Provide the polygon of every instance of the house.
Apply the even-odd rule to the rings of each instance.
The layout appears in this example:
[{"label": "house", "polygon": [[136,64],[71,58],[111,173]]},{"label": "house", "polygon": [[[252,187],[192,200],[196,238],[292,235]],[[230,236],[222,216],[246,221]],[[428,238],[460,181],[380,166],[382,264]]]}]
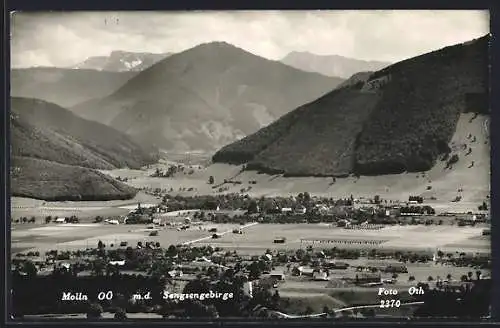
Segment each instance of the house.
[{"label": "house", "polygon": [[316,281],[325,281],[329,280],[328,278],[328,274],[324,271],[316,271],[313,275],[313,279]]},{"label": "house", "polygon": [[67,222],[67,218],[63,217],[60,217],[56,219],[55,222],[56,223],[65,223]]},{"label": "house", "polygon": [[306,214],[307,211],[306,207],[302,205],[298,205],[295,209],[295,214]]},{"label": "house", "polygon": [[125,260],[120,260],[122,261],[111,261],[107,262],[111,265],[116,266],[124,266],[125,264]]},{"label": "house", "polygon": [[71,264],[67,262],[61,262],[57,264],[59,265],[57,266],[62,267],[66,269],[69,270],[71,266]]},{"label": "house", "polygon": [[293,212],[292,208],[282,208],[281,211],[283,213],[289,213]]},{"label": "house", "polygon": [[297,267],[295,271],[296,274],[302,276],[302,275],[306,276],[310,276],[311,277],[314,275],[315,269],[311,268],[307,268],[302,266],[298,267]]},{"label": "house", "polygon": [[276,237],[273,241],[273,243],[284,243],[286,242],[286,238],[284,237]]},{"label": "house", "polygon": [[384,268],[384,272],[389,273],[408,273],[408,270],[406,266],[402,264],[398,264],[396,265],[389,265]]},{"label": "house", "polygon": [[251,299],[253,296],[253,285],[252,281],[249,281],[245,283],[244,282],[243,291],[245,295],[250,297]]},{"label": "house", "polygon": [[168,272],[168,276],[172,278],[179,278],[183,276],[183,272],[180,270],[172,270]]},{"label": "house", "polygon": [[321,215],[327,215],[329,211],[329,208],[327,206],[321,205],[317,204],[319,205],[316,205],[316,212]]},{"label": "house", "polygon": [[381,276],[380,274],[372,273],[357,273],[355,277],[355,282],[358,284],[375,283],[379,283],[382,281]]},{"label": "house", "polygon": [[285,274],[283,272],[273,271],[270,274],[270,278],[275,279],[280,281],[285,280]]},{"label": "house", "polygon": [[344,270],[348,268],[350,264],[343,262],[332,261],[328,261],[323,264],[323,267],[330,269],[339,269]]}]

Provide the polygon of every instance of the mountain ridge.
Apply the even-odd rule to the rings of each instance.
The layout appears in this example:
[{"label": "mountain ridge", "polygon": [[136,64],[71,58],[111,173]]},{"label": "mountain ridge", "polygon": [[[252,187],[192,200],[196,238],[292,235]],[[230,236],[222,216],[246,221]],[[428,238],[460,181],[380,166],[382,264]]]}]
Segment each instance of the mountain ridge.
[{"label": "mountain ridge", "polygon": [[11,176],[12,196],[28,197],[47,200],[103,200],[132,198],[136,193],[135,189],[100,173],[95,169],[110,169],[127,167],[138,169],[144,165],[156,162],[158,158],[156,150],[146,148],[137,144],[127,136],[102,124],[80,118],[60,106],[37,99],[11,97],[10,121],[11,149]]},{"label": "mountain ridge", "polygon": [[136,73],[134,72],[112,72],[100,71],[89,69],[78,69],[47,67],[38,67],[34,68],[17,68],[11,70],[11,96],[16,97],[34,98],[44,100],[58,105],[64,107],[70,107],[82,102],[92,99],[107,96],[113,92],[122,85]]},{"label": "mountain ridge", "polygon": [[373,60],[366,60],[356,59],[339,55],[320,55],[305,51],[292,51],[280,60],[285,64],[304,71],[320,73],[329,76],[336,76],[347,79],[356,73],[364,71],[376,71],[391,64],[392,63]]},{"label": "mountain ridge", "polygon": [[138,52],[134,52],[119,50],[115,50],[106,56],[92,56],[81,62],[70,66],[71,69],[92,69],[100,71],[119,72],[138,72],[147,68],[157,62],[171,55],[173,53],[158,53]]},{"label": "mountain ridge", "polygon": [[214,150],[223,145],[239,139],[270,123],[290,110],[335,88],[343,80],[314,73],[304,72],[281,63],[260,57],[225,42],[211,42],[198,45],[183,52],[174,54],[150,66],[126,82],[123,86],[107,97],[88,101],[71,108],[73,112],[87,119],[99,121],[135,137],[145,143],[152,144],[160,148],[182,150]]},{"label": "mountain ridge", "polygon": [[480,98],[487,98],[488,60],[489,35],[466,43],[447,47],[397,63],[374,73],[361,75],[360,79],[351,82],[289,113],[265,128],[234,143],[221,148],[213,157],[213,161],[235,164],[247,164],[246,169],[256,169],[268,173],[282,173],[295,176],[345,176],[351,174],[376,175],[429,170],[439,156],[450,151],[448,144],[455,129],[460,113],[467,111],[483,111],[484,108],[470,108],[466,99],[472,94]]}]

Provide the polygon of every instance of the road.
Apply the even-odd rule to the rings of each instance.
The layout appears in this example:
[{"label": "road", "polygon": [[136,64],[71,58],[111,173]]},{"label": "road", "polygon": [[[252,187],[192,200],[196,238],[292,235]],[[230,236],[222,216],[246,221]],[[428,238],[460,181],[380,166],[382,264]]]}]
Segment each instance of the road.
[{"label": "road", "polygon": [[[205,237],[189,241],[182,243],[182,245],[187,245],[195,243],[206,240],[212,239],[212,235]],[[254,222],[240,227],[238,229],[244,230],[244,229],[258,224],[258,222]],[[231,229],[220,233],[216,233],[220,236],[222,236],[228,233],[232,233],[233,229]]]},{"label": "road", "polygon": [[[284,318],[294,319],[299,318],[308,318],[319,317],[327,315],[328,314],[324,312],[315,314],[307,315],[290,315],[282,312],[276,311],[272,311],[275,313],[283,317]],[[348,307],[337,309],[332,312],[336,313],[339,313],[344,311],[355,310],[363,309],[368,308],[379,308],[381,304],[373,304],[369,305],[357,306],[352,307]],[[422,304],[425,302],[420,301],[418,302],[413,302],[403,303],[399,306],[406,306]]]}]

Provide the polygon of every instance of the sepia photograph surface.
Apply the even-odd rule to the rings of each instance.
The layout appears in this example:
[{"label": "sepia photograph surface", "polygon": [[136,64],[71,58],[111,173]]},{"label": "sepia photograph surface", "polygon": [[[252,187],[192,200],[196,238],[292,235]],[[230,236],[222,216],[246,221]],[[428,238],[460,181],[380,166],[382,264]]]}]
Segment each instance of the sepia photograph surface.
[{"label": "sepia photograph surface", "polygon": [[10,229],[11,318],[17,320],[86,319],[90,320],[269,319],[323,318],[334,320],[405,318],[488,318],[491,306],[489,45],[489,11],[449,10],[316,10],[310,11],[62,12],[11,12],[11,55],[10,152],[11,206]]}]

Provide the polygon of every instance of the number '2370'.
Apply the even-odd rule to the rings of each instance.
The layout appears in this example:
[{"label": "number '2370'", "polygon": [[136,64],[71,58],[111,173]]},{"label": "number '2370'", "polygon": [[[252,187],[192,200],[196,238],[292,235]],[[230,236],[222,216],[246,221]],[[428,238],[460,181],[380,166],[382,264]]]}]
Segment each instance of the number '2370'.
[{"label": "number '2370'", "polygon": [[380,308],[385,308],[400,307],[401,303],[401,301],[399,300],[381,300],[380,303]]}]

